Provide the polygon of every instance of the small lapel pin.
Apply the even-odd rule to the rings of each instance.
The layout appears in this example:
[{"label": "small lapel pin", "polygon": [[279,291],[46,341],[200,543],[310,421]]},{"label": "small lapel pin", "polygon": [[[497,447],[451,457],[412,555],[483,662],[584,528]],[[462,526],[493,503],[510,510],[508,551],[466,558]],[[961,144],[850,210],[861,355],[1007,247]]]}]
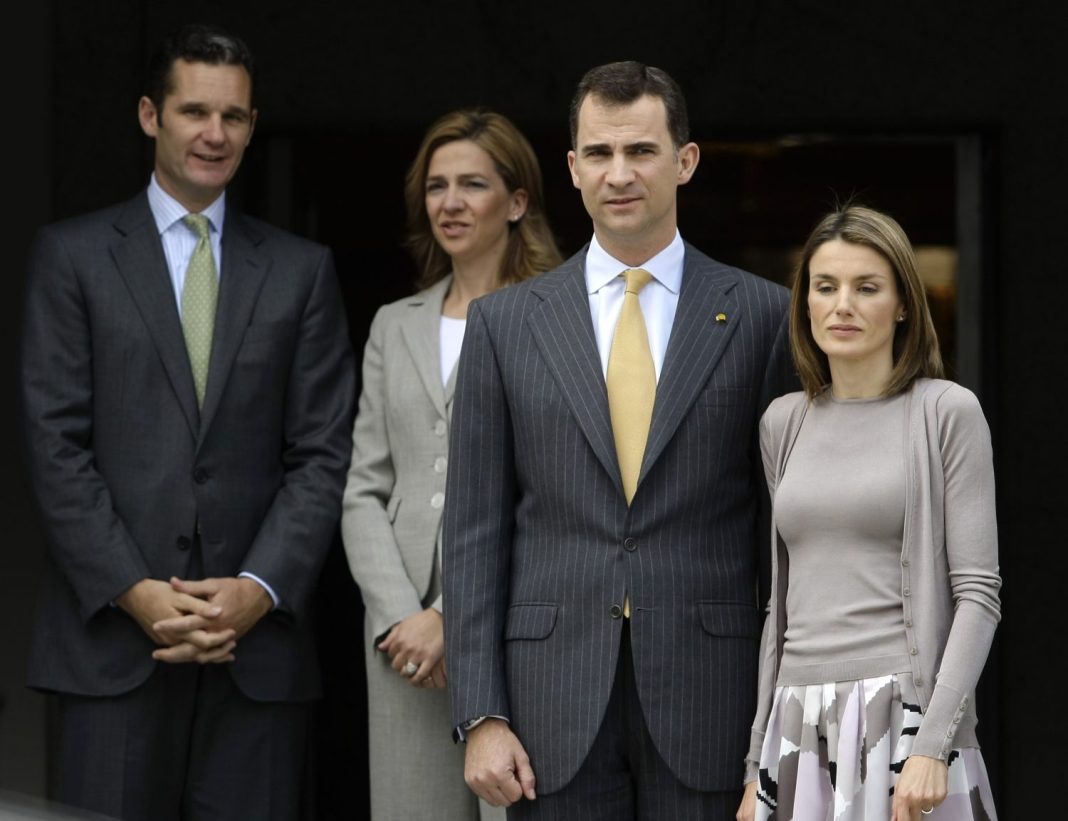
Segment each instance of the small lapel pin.
[{"label": "small lapel pin", "polygon": [[716,315],[716,321],[721,323],[727,321],[727,315],[721,312]]}]

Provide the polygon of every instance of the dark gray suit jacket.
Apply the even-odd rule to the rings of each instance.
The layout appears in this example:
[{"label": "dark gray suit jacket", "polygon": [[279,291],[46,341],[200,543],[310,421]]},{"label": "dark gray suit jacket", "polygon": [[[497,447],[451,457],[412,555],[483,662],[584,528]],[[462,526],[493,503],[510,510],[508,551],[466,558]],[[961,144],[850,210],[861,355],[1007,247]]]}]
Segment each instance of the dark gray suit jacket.
[{"label": "dark gray suit jacket", "polygon": [[21,391],[29,468],[45,526],[49,557],[28,676],[31,686],[81,695],[115,695],[136,687],[153,672],[152,643],[133,619],[109,603],[139,579],[189,576],[193,540],[199,526],[205,576],[233,576],[248,570],[271,585],[282,603],[241,640],[231,672],[240,689],[256,700],[306,700],[319,694],[319,675],[309,615],[309,598],[336,526],[350,450],[348,436],[354,393],[353,362],[330,251],[229,210],[224,227],[220,292],[206,396],[199,412],[176,302],[155,223],[144,193],[126,204],[46,227],[39,233],[31,255],[21,356]]},{"label": "dark gray suit jacket", "polygon": [[649,730],[660,754],[683,783],[695,789],[739,789],[755,696],[758,641],[762,613],[757,602],[758,553],[767,551],[766,531],[759,523],[763,483],[757,439],[757,423],[770,400],[794,386],[788,351],[785,289],[712,260],[687,245],[679,303],[658,387],[651,428],[636,495],[628,509],[621,484],[603,378],[583,275],[584,250],[552,272],[478,300],[470,310],[455,396],[443,544],[447,661],[456,724],[480,715],[507,716],[531,758],[541,793],[557,791],[573,777],[592,745],[606,708],[615,672],[622,625],[618,610],[628,592],[632,607],[631,633],[637,686]]}]

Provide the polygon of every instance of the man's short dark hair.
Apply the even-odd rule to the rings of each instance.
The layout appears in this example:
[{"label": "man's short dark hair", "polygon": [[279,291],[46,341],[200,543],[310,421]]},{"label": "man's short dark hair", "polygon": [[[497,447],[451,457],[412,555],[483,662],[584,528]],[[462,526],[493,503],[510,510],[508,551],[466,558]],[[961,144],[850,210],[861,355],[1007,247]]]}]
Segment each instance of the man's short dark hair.
[{"label": "man's short dark hair", "polygon": [[689,141],[689,127],[686,103],[678,84],[663,70],[634,61],[622,61],[602,65],[589,70],[580,81],[572,101],[570,111],[570,131],[572,148],[576,148],[579,110],[585,98],[591,95],[607,105],[628,105],[646,94],[662,99],[666,110],[668,128],[676,150]]},{"label": "man's short dark hair", "polygon": [[158,120],[162,115],[164,99],[174,88],[172,68],[177,60],[214,65],[243,66],[254,80],[254,61],[248,46],[240,39],[217,26],[201,24],[188,24],[179,29],[164,40],[151,57],[148,65],[146,94],[155,106]]}]

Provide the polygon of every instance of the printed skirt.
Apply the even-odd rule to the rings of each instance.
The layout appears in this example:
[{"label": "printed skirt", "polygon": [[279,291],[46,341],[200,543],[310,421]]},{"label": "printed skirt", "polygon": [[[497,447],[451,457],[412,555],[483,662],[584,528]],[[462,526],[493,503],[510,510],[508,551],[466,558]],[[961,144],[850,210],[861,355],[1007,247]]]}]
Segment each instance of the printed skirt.
[{"label": "printed skirt", "polygon": [[[756,819],[762,821],[883,821],[890,818],[893,787],[910,752],[922,715],[909,673],[853,681],[777,688],[759,764]],[[944,802],[923,818],[927,821],[997,821],[985,766],[979,748],[953,749],[948,760],[948,795]]]}]

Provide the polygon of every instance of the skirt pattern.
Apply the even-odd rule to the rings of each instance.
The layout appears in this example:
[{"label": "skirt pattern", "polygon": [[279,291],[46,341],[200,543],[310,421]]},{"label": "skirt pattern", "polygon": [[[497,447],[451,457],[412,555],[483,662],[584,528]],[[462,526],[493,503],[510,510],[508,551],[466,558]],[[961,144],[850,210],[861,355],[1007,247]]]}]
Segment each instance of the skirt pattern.
[{"label": "skirt pattern", "polygon": [[[764,821],[884,821],[890,818],[894,785],[911,750],[922,716],[910,674],[898,674],[854,681],[777,688],[759,763],[756,820]],[[948,795],[943,803],[923,819],[931,821],[997,821],[985,766],[979,748],[953,749],[948,760]]]}]

